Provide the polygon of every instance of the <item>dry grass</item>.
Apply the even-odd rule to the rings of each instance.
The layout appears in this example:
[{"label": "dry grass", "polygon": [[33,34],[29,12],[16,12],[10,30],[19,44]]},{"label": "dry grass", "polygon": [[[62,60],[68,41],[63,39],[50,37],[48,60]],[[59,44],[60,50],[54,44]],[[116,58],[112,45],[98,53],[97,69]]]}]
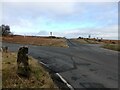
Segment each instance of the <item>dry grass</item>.
[{"label": "dry grass", "polygon": [[89,44],[102,44],[102,42],[100,42],[93,40],[84,40]]},{"label": "dry grass", "polygon": [[0,37],[0,43],[2,41],[2,37]]},{"label": "dry grass", "polygon": [[64,47],[68,47],[65,39],[49,38],[42,37],[38,37],[26,36],[27,37],[21,36],[15,36],[11,37],[3,37],[2,40],[8,42],[16,43],[29,44],[35,45],[46,46],[51,46]]},{"label": "dry grass", "polygon": [[88,44],[88,42],[83,39],[74,39],[73,41],[77,42],[81,44]]},{"label": "dry grass", "polygon": [[88,39],[89,40],[85,39],[74,39],[72,40],[81,44],[99,44],[102,43],[94,40]]},{"label": "dry grass", "polygon": [[100,42],[93,39],[74,39],[72,40],[81,44],[102,44],[101,48],[102,47],[108,49],[115,50],[116,51],[120,51],[120,40],[104,40],[100,41]]},{"label": "dry grass", "polygon": [[104,39],[100,41],[99,41],[92,39],[73,39],[73,40],[82,44],[119,44],[120,42],[120,40],[104,40]]},{"label": "dry grass", "polygon": [[120,44],[120,40],[103,40],[103,43],[108,44]]},{"label": "dry grass", "polygon": [[31,57],[29,57],[29,63],[31,71],[30,73],[30,77],[28,78],[17,76],[19,75],[15,72],[17,72],[16,59],[16,54],[14,53],[3,53],[2,58],[3,56],[2,61],[2,87],[5,88],[56,88],[56,87],[51,78],[48,72],[46,72],[44,68],[36,61],[38,60],[36,60]]},{"label": "dry grass", "polygon": [[116,51],[120,51],[120,45],[118,44],[105,44],[101,47],[108,49],[115,50]]},{"label": "dry grass", "polygon": [[0,51],[0,90],[2,87],[2,53]]}]

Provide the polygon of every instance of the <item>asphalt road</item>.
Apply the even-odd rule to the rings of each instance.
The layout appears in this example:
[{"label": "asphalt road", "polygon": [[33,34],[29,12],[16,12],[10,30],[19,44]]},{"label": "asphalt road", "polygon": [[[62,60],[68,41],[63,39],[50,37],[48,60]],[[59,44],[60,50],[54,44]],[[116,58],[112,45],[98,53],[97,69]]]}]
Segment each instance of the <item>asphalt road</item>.
[{"label": "asphalt road", "polygon": [[[118,53],[119,52],[105,49],[99,47],[99,45],[86,44],[82,44],[76,43],[70,40],[67,40],[67,41],[69,48],[55,47],[38,46],[28,45],[29,47],[29,55],[30,55],[39,60],[48,66],[51,71],[53,71],[53,73],[58,73],[74,88],[117,88],[118,86]],[[8,46],[10,51],[17,51],[20,45],[20,44],[5,43],[1,44],[4,46]]]}]

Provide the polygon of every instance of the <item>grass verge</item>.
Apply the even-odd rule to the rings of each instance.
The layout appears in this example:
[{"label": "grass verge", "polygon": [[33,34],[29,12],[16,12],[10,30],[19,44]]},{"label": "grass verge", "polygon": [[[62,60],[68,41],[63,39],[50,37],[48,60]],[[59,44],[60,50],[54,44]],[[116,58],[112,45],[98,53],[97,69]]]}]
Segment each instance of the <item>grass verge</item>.
[{"label": "grass verge", "polygon": [[88,44],[88,42],[83,39],[74,39],[72,40],[81,44]]},{"label": "grass verge", "polygon": [[118,44],[105,44],[101,47],[108,49],[115,50],[116,51],[120,51],[120,45]]},{"label": "grass verge", "polygon": [[74,39],[72,40],[81,44],[99,44],[99,42],[94,40],[81,39]]},{"label": "grass verge", "polygon": [[14,43],[25,44],[37,45],[42,46],[52,46],[59,47],[63,47],[67,48],[68,47],[65,39],[61,38],[61,39],[54,38],[50,38],[46,37],[47,38],[43,37],[39,37],[25,36],[27,37],[21,36],[14,36],[12,37],[2,37],[2,40],[6,42]]},{"label": "grass verge", "polygon": [[2,53],[2,88],[57,88],[55,84],[53,82],[48,72],[39,64],[37,60],[36,60],[31,57],[29,57],[29,61],[30,69],[31,69],[30,76],[29,78],[21,77],[15,72],[17,72],[16,57],[16,53]]},{"label": "grass verge", "polygon": [[93,40],[84,40],[89,44],[100,44],[100,42]]}]

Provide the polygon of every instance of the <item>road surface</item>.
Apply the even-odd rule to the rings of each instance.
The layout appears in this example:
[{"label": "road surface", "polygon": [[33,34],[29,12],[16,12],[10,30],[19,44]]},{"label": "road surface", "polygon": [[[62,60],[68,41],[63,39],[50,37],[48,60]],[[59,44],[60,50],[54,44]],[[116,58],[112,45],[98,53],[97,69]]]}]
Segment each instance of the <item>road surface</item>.
[{"label": "road surface", "polygon": [[[116,51],[109,50],[98,47],[100,46],[95,44],[94,45],[90,44],[81,44],[74,42],[70,40],[67,40],[67,41],[69,48],[55,47],[42,46],[38,46],[28,45],[29,47],[29,55],[30,55],[39,60],[49,67],[50,70],[54,73],[59,73],[74,89],[77,88],[117,88],[118,86],[118,52]],[[17,51],[20,45],[21,44],[3,43],[3,46],[8,46],[11,52],[12,51]]]}]

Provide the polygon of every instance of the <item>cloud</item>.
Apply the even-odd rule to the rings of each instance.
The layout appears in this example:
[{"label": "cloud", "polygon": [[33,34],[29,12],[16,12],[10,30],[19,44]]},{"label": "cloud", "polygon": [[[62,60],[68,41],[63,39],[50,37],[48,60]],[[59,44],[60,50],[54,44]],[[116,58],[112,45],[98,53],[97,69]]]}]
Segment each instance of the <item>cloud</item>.
[{"label": "cloud", "polygon": [[72,37],[77,37],[81,36],[88,37],[89,33],[90,34],[94,37],[113,38],[113,39],[117,38],[117,18],[118,20],[117,11],[117,3],[104,2],[98,3],[94,2],[90,3],[89,2],[85,3],[82,3],[71,0],[71,2],[66,1],[62,2],[58,0],[59,1],[53,2],[28,2],[20,1],[18,2],[14,0],[14,2],[6,2],[2,3],[3,10],[2,8],[3,14],[3,22],[0,24],[4,23],[10,25],[11,29],[11,31],[17,34],[21,34],[44,35],[48,35],[51,30],[55,36],[64,36],[69,38]]},{"label": "cloud", "polygon": [[[93,37],[98,38],[96,37],[100,38],[109,39],[118,39],[118,26],[117,25],[113,25],[113,26],[101,28],[93,28],[95,29],[91,28],[80,28],[76,29],[66,30],[64,32],[58,31],[53,32],[54,37],[55,36],[62,37],[72,38],[85,37],[87,38],[89,34],[90,35],[91,35],[92,38],[95,38]],[[17,35],[18,33],[24,35],[30,35],[45,36],[49,36],[49,31],[45,30],[41,30],[39,31],[38,29],[38,32],[28,32],[30,33],[26,32],[16,32]],[[19,29],[19,27],[14,27],[14,29]],[[25,28],[22,30],[26,31]],[[26,29],[30,30],[27,28],[26,28]]]},{"label": "cloud", "polygon": [[64,18],[76,12],[74,11],[76,10],[75,7],[76,3],[71,3],[59,2],[61,3],[55,2],[51,3],[43,2],[19,2],[21,3],[17,2],[12,2],[14,3],[8,2],[6,2],[2,4],[3,8],[2,11],[3,11],[2,15],[3,13],[3,18],[2,16],[3,20],[4,18],[3,23],[11,23],[9,24],[13,25],[21,23],[21,20],[24,19],[24,20],[26,19],[30,21],[31,22],[36,22],[39,20],[37,19],[44,18],[44,20],[49,19],[50,22],[53,21],[63,20],[60,18]]},{"label": "cloud", "polygon": [[2,0],[2,2],[118,2],[120,0]]},{"label": "cloud", "polygon": [[116,25],[112,25],[114,26],[99,28],[93,28],[95,29],[91,28],[80,28],[72,30],[68,30],[61,34],[64,36],[68,38],[72,38],[70,37],[74,38],[81,37],[86,37],[87,38],[90,34],[92,38],[96,37],[94,38],[99,37],[97,38],[111,39],[118,39],[118,26]]},{"label": "cloud", "polygon": [[[45,17],[50,18],[54,20],[56,19],[57,20],[64,20],[62,19],[63,17],[66,21],[66,19],[79,20],[79,19],[81,20],[85,20],[86,17],[88,21],[89,19],[90,21],[90,18],[94,20],[101,20],[101,21],[105,19],[103,18],[107,18],[110,19],[114,17],[114,19],[117,15],[117,10],[118,9],[113,10],[115,7],[113,7],[114,4],[112,3],[99,3],[101,4],[95,3],[84,3],[72,2],[68,3],[67,1],[67,3],[63,2],[58,3],[58,2],[47,3],[45,2],[34,2],[30,3],[32,2],[28,2],[24,3],[26,2],[16,3],[17,2],[11,3],[8,2],[3,4],[3,10],[4,18],[8,17],[7,20],[10,18],[12,19],[10,20],[14,20],[15,16],[17,18],[21,18],[21,17],[25,19],[27,19],[29,17],[33,19],[37,19],[39,17]],[[74,18],[74,17],[78,17],[79,18]],[[116,6],[117,4],[117,3],[115,4]],[[116,7],[117,8],[117,5]]]},{"label": "cloud", "polygon": [[48,37],[49,33],[46,31],[44,30],[39,32],[35,35],[41,35],[39,36],[43,35],[47,35]]},{"label": "cloud", "polygon": [[[3,6],[5,10],[4,11],[8,9],[9,11],[10,9],[10,13],[12,11],[15,15],[14,11],[20,13],[24,15],[25,14],[32,14],[32,12],[35,12],[37,17],[38,14],[44,13],[48,13],[59,14],[68,14],[73,12],[74,11],[74,7],[75,3],[73,2],[68,3],[64,2],[51,2],[53,3],[45,2],[16,2],[10,3],[12,2],[5,2],[7,3],[3,3]],[[17,13],[16,14],[17,16]]]}]

